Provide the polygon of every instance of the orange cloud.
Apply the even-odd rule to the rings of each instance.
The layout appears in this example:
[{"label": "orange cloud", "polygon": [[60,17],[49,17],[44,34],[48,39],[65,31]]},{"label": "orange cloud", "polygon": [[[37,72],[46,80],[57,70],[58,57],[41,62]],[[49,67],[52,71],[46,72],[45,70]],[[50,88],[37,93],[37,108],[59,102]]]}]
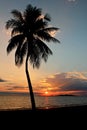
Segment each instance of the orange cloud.
[{"label": "orange cloud", "polygon": [[85,95],[87,95],[87,75],[83,72],[68,72],[64,73],[61,73],[55,74],[52,76],[50,76],[41,81],[40,82],[37,89],[38,92],[45,92],[46,90],[50,93],[54,95],[59,94],[65,94],[63,93],[67,94],[71,94],[82,95],[80,94]]},{"label": "orange cloud", "polygon": [[28,87],[23,86],[19,84],[14,83],[10,80],[5,80],[1,78],[0,79],[0,92],[28,92],[28,90],[29,92]]},{"label": "orange cloud", "polygon": [[[83,95],[87,95],[87,72],[79,72],[75,71],[73,72],[57,73],[49,76],[46,78],[42,80],[38,83],[33,84],[33,89],[35,93],[38,93],[45,94],[43,93],[48,92],[49,95],[53,95],[68,94]],[[14,83],[11,81],[5,80],[1,78],[0,79],[0,91],[15,92],[29,92],[28,87],[27,87],[23,85]]]}]

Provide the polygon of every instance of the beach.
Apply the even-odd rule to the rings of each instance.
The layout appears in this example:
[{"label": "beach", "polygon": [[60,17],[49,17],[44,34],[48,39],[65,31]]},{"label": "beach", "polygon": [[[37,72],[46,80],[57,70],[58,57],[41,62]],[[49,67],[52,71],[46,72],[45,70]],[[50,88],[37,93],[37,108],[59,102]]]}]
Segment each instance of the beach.
[{"label": "beach", "polygon": [[23,114],[27,116],[29,115],[27,114],[31,115],[30,114],[34,115],[32,114],[43,114],[41,115],[47,114],[45,115],[50,114],[54,114],[56,116],[62,115],[66,115],[69,116],[69,114],[73,116],[74,115],[79,115],[80,114],[85,116],[87,113],[87,105],[80,105],[82,106],[78,105],[80,106],[72,106],[62,107],[56,108],[58,107],[52,108],[53,107],[49,108],[38,108],[35,110],[29,109],[31,108],[27,109],[29,108],[25,109],[12,109],[0,110],[0,114],[14,114],[12,115],[19,114]]},{"label": "beach", "polygon": [[78,129],[76,128],[80,127],[84,130],[87,126],[86,127],[87,122],[86,124],[87,112],[87,105],[82,105],[84,106],[79,106],[65,107],[57,108],[41,109],[42,108],[38,109],[37,109],[34,111],[30,109],[23,109],[7,110],[3,110],[5,111],[1,110],[0,113],[0,120],[2,123],[1,122],[1,126],[4,121],[4,124],[8,122],[9,122],[7,126],[7,128],[13,128],[17,129],[18,128],[22,128],[20,129],[24,128],[24,130],[31,129],[31,128],[34,129],[40,129],[40,130],[44,129],[48,129],[48,128],[53,130],[60,129],[58,130],[67,129]]},{"label": "beach", "polygon": [[[28,127],[27,128],[23,130],[26,130],[29,126],[30,128],[30,125],[34,124],[33,126],[38,127],[42,126],[41,127],[42,130],[45,125],[45,127],[49,125],[50,128],[50,126],[57,127],[63,127],[63,126],[67,128],[69,125],[74,126],[78,124],[78,126],[82,124],[83,120],[86,125],[87,123],[86,124],[87,112],[87,97],[82,97],[68,96],[48,97],[36,97],[37,104],[37,108],[34,112],[31,108],[32,107],[28,107],[28,97],[24,96],[15,96],[11,95],[13,96],[5,96],[5,98],[3,98],[3,95],[1,99],[2,99],[0,103],[1,104],[0,113],[0,121],[2,122],[1,125],[4,121],[4,124],[8,122],[9,121],[8,125],[9,128],[11,123],[13,126],[13,127],[17,127],[15,128],[16,130],[18,125],[19,126],[22,127],[24,124],[24,127]],[[7,102],[7,98],[8,100],[10,102]],[[35,125],[37,123],[37,126]],[[60,124],[62,123],[63,125]],[[57,128],[53,129],[54,130]],[[64,100],[65,99],[67,100]],[[82,123],[79,123],[80,122]]]}]

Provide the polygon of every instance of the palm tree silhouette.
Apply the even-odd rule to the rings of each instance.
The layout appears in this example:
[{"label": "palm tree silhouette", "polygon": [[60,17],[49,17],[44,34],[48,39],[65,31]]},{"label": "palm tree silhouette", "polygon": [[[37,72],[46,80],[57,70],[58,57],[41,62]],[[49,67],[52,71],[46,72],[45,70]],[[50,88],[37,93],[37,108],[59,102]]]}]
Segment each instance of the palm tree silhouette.
[{"label": "palm tree silhouette", "polygon": [[28,85],[30,93],[31,102],[32,108],[33,111],[34,109],[35,111],[36,107],[34,96],[34,92],[33,91],[31,82],[28,69],[28,62],[29,60],[31,65],[32,63],[33,68],[39,68],[41,62],[41,58],[42,59],[46,62],[48,58],[49,55],[52,55],[52,51],[50,49],[45,43],[45,41],[48,42],[52,41],[53,42],[61,42],[55,38],[51,35],[51,32],[56,31],[60,28],[53,27],[49,27],[47,23],[51,21],[51,18],[49,14],[47,14],[43,15],[42,10],[41,8],[33,7],[30,3],[26,8],[23,13],[17,10],[12,10],[12,12],[13,18],[7,21],[6,24],[6,29],[12,28],[11,29],[11,37],[9,41],[9,43],[7,47],[7,51],[8,55],[16,46],[15,57],[15,64],[18,66],[22,65],[23,61],[24,61],[24,57],[26,57],[25,65],[25,69]]}]

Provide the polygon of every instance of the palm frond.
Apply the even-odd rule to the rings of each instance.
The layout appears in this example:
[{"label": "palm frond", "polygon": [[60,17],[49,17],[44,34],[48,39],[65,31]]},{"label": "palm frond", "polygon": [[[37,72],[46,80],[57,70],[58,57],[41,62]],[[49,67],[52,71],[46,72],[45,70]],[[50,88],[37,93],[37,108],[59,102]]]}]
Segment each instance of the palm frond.
[{"label": "palm frond", "polygon": [[59,43],[61,42],[57,39],[51,36],[48,32],[41,30],[37,32],[38,37],[42,38],[41,39],[46,41],[49,42],[51,41],[55,43],[58,42]]},{"label": "palm frond", "polygon": [[16,20],[23,21],[23,17],[21,12],[17,10],[12,10],[12,12],[11,12]]},{"label": "palm frond", "polygon": [[46,13],[44,17],[45,20],[50,21],[51,21],[51,16],[50,15]]},{"label": "palm frond", "polygon": [[11,37],[15,36],[14,35],[23,33],[24,30],[23,29],[21,26],[17,26],[19,27],[14,27],[11,32]]},{"label": "palm frond", "polygon": [[20,56],[21,50],[20,52],[20,47],[18,46],[15,52],[15,64],[19,66],[21,64],[20,61],[21,63],[20,58],[21,60]]},{"label": "palm frond", "polygon": [[19,46],[19,43],[22,43],[24,39],[24,36],[22,35],[18,35],[13,37],[9,40],[9,43],[7,47],[7,51],[8,55],[18,44]]},{"label": "palm frond", "polygon": [[7,54],[9,54],[17,45],[17,43],[15,42],[11,43],[13,42],[9,42],[8,46],[7,47]]},{"label": "palm frond", "polygon": [[21,45],[19,44],[15,52],[15,63],[17,66],[21,66],[23,62],[23,57],[21,55]]},{"label": "palm frond", "polygon": [[60,28],[53,27],[50,27],[42,29],[47,32],[56,31],[60,30],[58,29]]},{"label": "palm frond", "polygon": [[30,19],[37,19],[42,13],[42,9],[40,8],[35,7],[37,6],[33,7],[30,3],[29,6],[28,4],[25,10],[24,15],[29,18],[29,16],[33,17]]},{"label": "palm frond", "polygon": [[6,27],[5,25],[6,29],[17,27],[21,25],[21,22],[14,19],[11,19],[6,22]]},{"label": "palm frond", "polygon": [[32,64],[33,68],[39,68],[40,66],[40,56],[36,56],[36,58],[34,54],[30,56],[29,59],[30,63]]},{"label": "palm frond", "polygon": [[42,15],[42,9],[40,8],[34,7],[32,13],[32,20],[35,21]]},{"label": "palm frond", "polygon": [[40,8],[34,7],[33,7],[30,5],[28,5],[24,13],[24,18],[26,22],[26,23],[29,27],[30,28],[32,29],[35,23],[39,17],[40,17],[42,12]]},{"label": "palm frond", "polygon": [[40,64],[40,56],[38,52],[36,56],[36,54],[34,50],[32,50],[32,52],[30,56],[29,55],[29,60],[33,67],[33,68],[37,67],[35,68],[39,68]]},{"label": "palm frond", "polygon": [[34,7],[30,4],[28,4],[25,10],[25,12],[32,12]]},{"label": "palm frond", "polygon": [[22,60],[26,54],[28,50],[28,45],[26,41],[21,48],[21,54]]},{"label": "palm frond", "polygon": [[27,52],[27,43],[26,41],[23,45],[19,44],[16,50],[15,55],[15,63],[17,66],[21,66],[24,60],[24,58]]},{"label": "palm frond", "polygon": [[44,19],[38,19],[33,25],[33,31],[34,29],[36,33],[39,29],[40,30],[46,28],[48,25],[49,24],[45,21],[42,20]]},{"label": "palm frond", "polygon": [[48,58],[49,55],[52,55],[52,51],[50,49],[44,42],[39,39],[34,39],[33,44],[32,44],[30,48],[29,46],[29,52],[28,50],[29,54],[29,58],[31,65],[32,63],[33,68],[36,68],[34,67],[39,68],[41,62],[41,58],[42,59],[46,62]]},{"label": "palm frond", "polygon": [[27,6],[25,10],[23,15],[24,17],[26,22],[30,21],[30,20],[32,14],[33,8],[31,4],[27,5]]},{"label": "palm frond", "polygon": [[41,56],[41,58],[43,58],[45,62],[47,61],[48,57],[48,56],[53,54],[51,50],[42,40],[38,39],[35,40],[35,41],[38,48],[39,48],[39,52]]}]

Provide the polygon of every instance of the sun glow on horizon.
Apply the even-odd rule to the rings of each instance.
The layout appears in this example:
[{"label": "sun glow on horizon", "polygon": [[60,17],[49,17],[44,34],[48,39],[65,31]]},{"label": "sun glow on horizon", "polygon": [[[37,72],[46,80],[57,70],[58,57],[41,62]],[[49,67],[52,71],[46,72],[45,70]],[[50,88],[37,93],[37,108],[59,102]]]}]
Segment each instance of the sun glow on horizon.
[{"label": "sun glow on horizon", "polygon": [[48,93],[48,91],[45,91],[46,96]]},{"label": "sun glow on horizon", "polygon": [[50,96],[50,92],[46,91],[43,92],[42,91],[40,95],[45,96]]}]

